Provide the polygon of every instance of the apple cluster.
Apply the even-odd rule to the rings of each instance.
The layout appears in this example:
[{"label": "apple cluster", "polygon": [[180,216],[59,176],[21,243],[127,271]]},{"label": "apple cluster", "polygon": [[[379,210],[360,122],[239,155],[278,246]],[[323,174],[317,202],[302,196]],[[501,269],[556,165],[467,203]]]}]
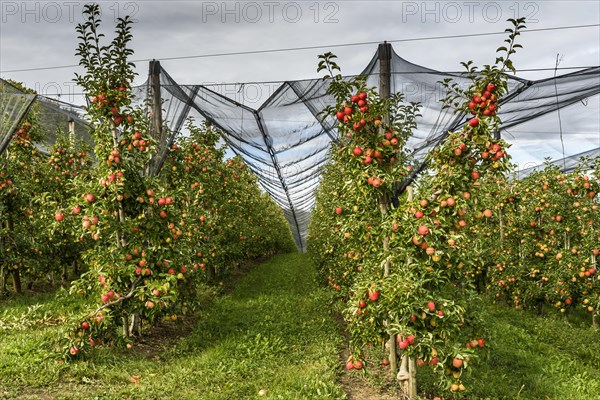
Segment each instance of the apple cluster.
[{"label": "apple cluster", "polygon": [[343,109],[336,112],[336,117],[341,123],[348,124],[353,121],[352,128],[354,131],[358,131],[365,127],[368,121],[363,117],[365,116],[359,114],[358,117],[353,117],[357,112],[364,114],[368,112],[368,101],[366,92],[361,92],[352,96],[349,102],[346,102]]},{"label": "apple cluster", "polygon": [[122,85],[108,89],[105,85],[99,88],[100,92],[96,95],[89,98],[89,101],[99,109],[104,116],[110,118],[115,125],[115,126],[119,126],[124,122],[130,124],[134,124],[134,117],[127,114],[122,105],[127,103],[129,98],[129,86],[128,82],[124,82]]},{"label": "apple cluster", "polygon": [[490,82],[472,94],[471,100],[468,104],[468,107],[471,113],[474,117],[469,121],[469,126],[474,127],[479,125],[479,117],[484,116],[495,116],[498,108],[497,101],[497,97],[494,93],[496,89],[496,85]]}]

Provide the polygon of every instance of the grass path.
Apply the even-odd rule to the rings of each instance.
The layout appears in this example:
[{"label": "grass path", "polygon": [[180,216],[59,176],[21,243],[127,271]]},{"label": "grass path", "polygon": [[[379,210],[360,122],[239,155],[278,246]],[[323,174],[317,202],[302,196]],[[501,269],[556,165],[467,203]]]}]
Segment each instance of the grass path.
[{"label": "grass path", "polygon": [[[52,347],[62,316],[77,312],[81,306],[77,297],[66,298],[49,293],[22,296],[8,301],[0,301],[0,399],[112,399],[243,400],[264,399],[275,400],[318,399],[380,400],[400,397],[383,393],[387,371],[377,363],[368,365],[373,387],[362,372],[342,372],[340,353],[344,343],[331,301],[331,294],[316,285],[314,267],[303,253],[277,256],[259,265],[240,279],[231,293],[211,300],[196,320],[196,326],[172,321],[145,337],[130,350],[105,348],[98,352],[93,362],[58,363]],[[574,318],[570,326],[553,314],[543,317],[493,304],[484,298],[481,305],[486,327],[489,331],[489,354],[483,356],[468,383],[465,399],[548,400],[600,400],[600,337],[598,331],[591,329],[587,320]],[[424,369],[418,375],[420,392],[428,398],[438,394],[431,373]]]},{"label": "grass path", "polygon": [[[13,347],[0,332],[0,398],[41,399],[55,398],[66,399],[92,398],[105,399],[219,399],[226,400],[263,399],[339,399],[345,397],[338,383],[339,351],[342,342],[337,325],[329,310],[327,294],[316,286],[313,268],[304,254],[288,254],[278,256],[258,266],[240,281],[232,293],[217,299],[203,313],[193,331],[170,350],[151,358],[132,350],[127,353],[106,351],[93,363],[77,363],[69,365],[58,365],[42,356],[38,358],[9,359],[1,356],[3,350],[21,353],[28,343],[43,344],[44,332],[35,339],[25,331],[23,335],[31,337]],[[29,375],[28,362],[38,364],[34,374]],[[266,395],[258,396],[260,389],[266,390]]]}]

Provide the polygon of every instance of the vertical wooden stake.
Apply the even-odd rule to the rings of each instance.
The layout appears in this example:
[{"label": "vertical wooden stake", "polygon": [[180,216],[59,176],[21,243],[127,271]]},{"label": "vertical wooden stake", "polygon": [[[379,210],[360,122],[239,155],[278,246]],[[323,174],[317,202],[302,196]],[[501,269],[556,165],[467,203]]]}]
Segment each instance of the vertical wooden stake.
[{"label": "vertical wooden stake", "polygon": [[[159,150],[155,157],[160,157],[163,147],[167,145],[164,141],[163,129],[161,89],[160,80],[160,71],[161,69],[159,60],[152,60],[149,65],[150,98],[151,114],[151,122],[150,135],[158,144],[158,148]],[[157,158],[155,158],[153,163],[152,161],[146,171],[147,175],[153,175],[160,166],[156,164]]]},{"label": "vertical wooden stake", "polygon": [[[386,99],[390,97],[390,75],[391,69],[390,65],[391,57],[391,45],[385,42],[378,46],[378,55],[380,66],[379,95],[381,99]],[[392,377],[396,377],[398,368],[397,361],[396,335],[389,333],[389,337],[388,344],[389,350],[390,372]],[[383,219],[387,216],[389,209],[389,199],[387,193],[383,193],[379,200],[380,211]],[[386,111],[382,117],[382,124],[380,128],[380,135],[384,135],[383,126],[389,126],[389,115]],[[382,244],[385,256],[387,257],[389,249],[389,238],[386,233]],[[391,261],[385,261],[384,266],[383,276],[389,276],[391,269]],[[383,323],[387,324],[388,320]]]},{"label": "vertical wooden stake", "polygon": [[[407,374],[405,383],[403,386],[405,394],[407,395],[409,399],[415,399],[417,395],[416,360],[412,357],[404,356],[407,360]],[[414,200],[414,192],[413,187],[410,185],[406,187],[407,193],[407,201],[410,202]],[[407,256],[407,264],[409,264],[413,261]],[[403,362],[404,365],[404,359]]]},{"label": "vertical wooden stake", "polygon": [[69,139],[71,147],[74,148],[75,146],[75,123],[73,119],[74,118],[69,117],[67,125],[68,125]]}]

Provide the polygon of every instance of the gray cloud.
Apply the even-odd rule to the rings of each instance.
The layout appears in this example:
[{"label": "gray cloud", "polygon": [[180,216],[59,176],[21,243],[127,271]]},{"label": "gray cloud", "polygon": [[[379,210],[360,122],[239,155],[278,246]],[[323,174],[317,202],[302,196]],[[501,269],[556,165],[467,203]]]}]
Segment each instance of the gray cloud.
[{"label": "gray cloud", "polygon": [[[114,17],[132,13],[137,22],[134,27],[134,58],[156,58],[267,49],[414,38],[502,31],[508,26],[505,19],[518,16],[530,16],[529,29],[600,23],[600,2],[583,0],[565,1],[365,1],[241,1],[237,2],[205,1],[102,1],[104,29],[108,36],[113,32]],[[75,1],[2,1],[0,5],[0,70],[4,70],[71,64],[77,64],[75,25],[82,20],[81,13],[84,3]],[[317,55],[328,50],[320,49],[276,53],[165,61],[161,62],[177,82],[185,83],[230,82],[288,80],[317,77],[316,71]],[[564,56],[560,66],[600,65],[600,29],[595,28],[522,34],[523,49],[514,57],[517,68],[553,68],[557,52]],[[459,70],[459,61],[471,59],[480,65],[494,61],[496,47],[502,44],[503,35],[395,43],[394,48],[399,55],[414,63],[440,70]],[[80,103],[83,98],[68,94],[81,91],[71,83],[76,68],[37,71],[2,73],[2,77],[16,79],[47,94],[63,93],[62,99]],[[345,73],[358,74],[370,60],[376,49],[376,45],[333,48]],[[522,73],[523,78],[536,79],[552,75],[554,71]],[[147,72],[147,62],[138,63],[138,83],[144,82]]]}]

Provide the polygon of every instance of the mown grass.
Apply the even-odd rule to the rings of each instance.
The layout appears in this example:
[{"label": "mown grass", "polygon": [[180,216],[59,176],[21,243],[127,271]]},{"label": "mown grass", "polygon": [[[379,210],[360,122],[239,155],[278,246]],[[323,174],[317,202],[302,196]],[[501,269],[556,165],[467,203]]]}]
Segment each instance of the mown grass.
[{"label": "mown grass", "polygon": [[[490,334],[487,354],[482,355],[468,381],[465,397],[470,399],[571,400],[600,400],[600,331],[591,328],[589,318],[572,317],[573,323],[567,324],[561,316],[553,313],[543,317],[527,312],[515,310],[505,306],[492,304],[490,299],[484,299],[484,320]],[[431,377],[425,373],[421,382],[423,393],[434,393]]]},{"label": "mown grass", "polygon": [[[55,326],[0,330],[0,397],[27,399],[49,398],[66,399],[94,398],[105,399],[255,399],[262,388],[266,391],[265,399],[342,399],[344,395],[338,382],[340,338],[337,325],[327,306],[329,295],[314,283],[314,268],[302,254],[279,255],[259,266],[242,279],[232,293],[216,300],[200,315],[194,331],[171,349],[152,357],[134,351],[102,350],[94,361],[62,364],[55,361],[50,342]],[[54,304],[50,295],[3,304],[2,309],[11,309],[11,316],[27,311],[27,302],[40,301],[46,309],[55,311],[62,306]],[[75,303],[64,305],[65,310],[78,307]]]},{"label": "mown grass", "polygon": [[[291,400],[298,399],[342,399],[346,397],[339,382],[342,365],[339,354],[344,343],[330,301],[330,294],[316,285],[314,268],[304,254],[279,255],[258,266],[241,279],[230,294],[212,300],[196,318],[197,323],[189,334],[170,341],[168,345],[151,349],[141,344],[130,350],[102,348],[92,361],[65,364],[58,361],[53,345],[63,315],[79,312],[79,297],[56,296],[52,293],[21,296],[0,303],[0,399],[215,399],[230,400],[265,399]],[[488,353],[482,355],[472,375],[467,381],[466,399],[575,400],[600,400],[600,332],[589,327],[589,321],[575,315],[570,326],[554,313],[544,317],[493,304],[489,298],[482,302],[484,319],[490,334],[487,343]],[[420,392],[425,399],[437,394],[431,377],[424,368],[418,375]],[[266,389],[266,396],[257,395],[260,389]],[[350,386],[364,383],[357,378]],[[358,377],[363,373],[353,371],[350,375]],[[372,392],[376,399],[377,387]]]}]

